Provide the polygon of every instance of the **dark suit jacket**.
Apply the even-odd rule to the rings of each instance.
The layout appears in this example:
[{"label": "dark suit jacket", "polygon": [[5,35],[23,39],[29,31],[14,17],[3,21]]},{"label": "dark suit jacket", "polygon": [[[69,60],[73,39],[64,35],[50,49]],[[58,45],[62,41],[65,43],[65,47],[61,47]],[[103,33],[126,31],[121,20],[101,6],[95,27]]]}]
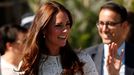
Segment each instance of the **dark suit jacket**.
[{"label": "dark suit jacket", "polygon": [[[101,71],[102,73],[102,69],[103,65],[102,66],[103,62],[103,56],[104,44],[101,44],[97,45],[90,47],[84,50],[88,53],[88,55],[89,53],[92,58],[94,62],[99,73],[99,75],[102,75]],[[134,75],[134,46],[132,44],[126,43],[125,44],[125,75]]]}]

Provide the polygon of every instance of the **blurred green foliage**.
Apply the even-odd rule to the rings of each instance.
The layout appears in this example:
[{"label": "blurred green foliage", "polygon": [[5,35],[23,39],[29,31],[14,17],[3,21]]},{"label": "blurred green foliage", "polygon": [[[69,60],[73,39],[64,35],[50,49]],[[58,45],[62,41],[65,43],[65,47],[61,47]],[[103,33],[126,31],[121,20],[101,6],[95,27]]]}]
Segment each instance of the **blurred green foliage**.
[{"label": "blurred green foliage", "polygon": [[[99,36],[97,31],[96,22],[98,18],[97,15],[98,15],[98,11],[100,6],[108,0],[55,0],[61,3],[68,9],[69,9],[72,14],[74,23],[73,24],[72,30],[70,35],[69,42],[70,42],[72,47],[76,49],[83,49],[88,47],[89,46],[100,43],[101,41],[100,37]],[[129,11],[134,11],[134,0],[112,0],[114,1],[125,6]],[[28,0],[29,4],[35,13],[38,8],[39,4],[47,1],[51,1],[49,0]]]}]

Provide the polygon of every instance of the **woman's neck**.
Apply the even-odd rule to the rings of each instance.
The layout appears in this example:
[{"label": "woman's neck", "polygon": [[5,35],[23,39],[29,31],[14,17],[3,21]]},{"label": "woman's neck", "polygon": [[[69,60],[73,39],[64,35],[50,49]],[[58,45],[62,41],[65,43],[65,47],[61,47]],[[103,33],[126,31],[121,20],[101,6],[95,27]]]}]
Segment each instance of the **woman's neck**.
[{"label": "woman's neck", "polygon": [[59,55],[60,48],[59,50],[59,48],[53,48],[55,47],[51,48],[53,47],[50,48],[49,46],[49,49],[50,55],[57,56],[55,55]]},{"label": "woman's neck", "polygon": [[50,54],[48,54],[54,56],[59,55],[60,49],[60,47],[49,45],[47,45],[47,49],[48,48]]}]

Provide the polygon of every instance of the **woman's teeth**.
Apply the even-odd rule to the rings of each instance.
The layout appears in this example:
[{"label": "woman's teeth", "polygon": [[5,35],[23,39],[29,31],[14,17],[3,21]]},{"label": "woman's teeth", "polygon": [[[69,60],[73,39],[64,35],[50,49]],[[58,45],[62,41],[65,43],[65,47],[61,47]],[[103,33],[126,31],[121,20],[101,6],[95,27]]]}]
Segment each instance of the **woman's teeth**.
[{"label": "woman's teeth", "polygon": [[60,36],[57,38],[64,39],[67,37],[65,36]]}]

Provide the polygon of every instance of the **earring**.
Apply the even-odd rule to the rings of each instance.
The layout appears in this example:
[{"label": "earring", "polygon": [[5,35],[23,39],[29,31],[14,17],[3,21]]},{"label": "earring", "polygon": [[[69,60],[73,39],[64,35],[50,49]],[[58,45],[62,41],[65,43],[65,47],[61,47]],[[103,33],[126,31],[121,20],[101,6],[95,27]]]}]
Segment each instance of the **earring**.
[{"label": "earring", "polygon": [[45,38],[45,34],[43,37]]}]

